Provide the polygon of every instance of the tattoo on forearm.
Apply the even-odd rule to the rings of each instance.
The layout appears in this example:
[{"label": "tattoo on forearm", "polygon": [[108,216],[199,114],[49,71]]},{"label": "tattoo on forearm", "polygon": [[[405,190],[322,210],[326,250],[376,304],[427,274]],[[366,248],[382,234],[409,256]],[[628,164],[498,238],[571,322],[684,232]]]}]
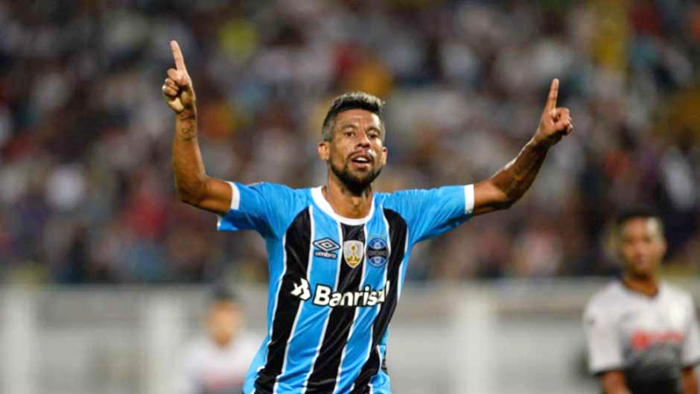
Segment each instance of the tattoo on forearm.
[{"label": "tattoo on forearm", "polygon": [[182,141],[187,142],[191,141],[195,139],[197,135],[197,126],[196,113],[192,111],[188,111],[186,110],[176,115],[176,137]]},{"label": "tattoo on forearm", "polygon": [[188,142],[193,140],[197,137],[196,126],[193,124],[188,124],[186,125],[181,126],[183,127],[178,128],[178,138],[182,141]]},{"label": "tattoo on forearm", "polygon": [[494,177],[495,184],[508,195],[510,199],[517,200],[527,191],[533,182],[547,155],[547,150],[531,146],[526,146],[514,160],[510,163]]}]

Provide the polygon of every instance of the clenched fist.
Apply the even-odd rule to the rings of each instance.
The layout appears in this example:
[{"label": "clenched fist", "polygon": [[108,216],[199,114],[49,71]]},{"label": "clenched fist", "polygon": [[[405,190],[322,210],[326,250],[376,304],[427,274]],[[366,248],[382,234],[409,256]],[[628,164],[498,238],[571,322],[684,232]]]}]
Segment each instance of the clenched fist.
[{"label": "clenched fist", "polygon": [[538,143],[548,147],[553,145],[560,141],[565,136],[570,134],[573,130],[573,125],[569,108],[556,108],[559,84],[559,79],[554,79],[551,84],[549,95],[543,112],[534,139]]},{"label": "clenched fist", "polygon": [[196,99],[194,89],[189,75],[187,71],[181,50],[177,42],[173,40],[170,44],[176,67],[175,69],[171,68],[167,70],[167,77],[162,87],[163,95],[167,103],[173,111],[177,114],[189,115],[194,116],[196,112]]}]

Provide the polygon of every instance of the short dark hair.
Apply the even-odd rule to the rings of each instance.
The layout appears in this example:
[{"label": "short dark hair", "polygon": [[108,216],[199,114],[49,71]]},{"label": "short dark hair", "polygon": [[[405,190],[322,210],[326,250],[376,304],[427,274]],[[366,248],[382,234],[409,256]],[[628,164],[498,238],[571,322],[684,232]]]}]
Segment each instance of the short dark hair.
[{"label": "short dark hair", "polygon": [[[351,92],[343,94],[335,98],[332,103],[330,108],[325,117],[322,128],[322,135],[323,141],[330,141],[332,138],[332,131],[336,116],[341,112],[352,109],[363,109],[378,115],[381,119],[382,110],[385,103],[377,97],[367,93],[366,92]],[[382,134],[384,134],[384,126],[382,121]]]},{"label": "short dark hair", "polygon": [[626,208],[620,211],[617,217],[616,223],[618,228],[621,229],[623,225],[633,219],[654,219],[658,222],[660,230],[662,235],[664,234],[664,229],[663,222],[658,212],[654,208],[643,205]]}]

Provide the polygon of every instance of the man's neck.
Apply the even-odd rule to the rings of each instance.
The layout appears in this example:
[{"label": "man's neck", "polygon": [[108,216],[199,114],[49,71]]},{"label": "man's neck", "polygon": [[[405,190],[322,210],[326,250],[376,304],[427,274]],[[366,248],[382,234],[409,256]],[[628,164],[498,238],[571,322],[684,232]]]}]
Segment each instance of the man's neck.
[{"label": "man's neck", "polygon": [[623,284],[628,288],[633,291],[640,293],[648,297],[654,297],[658,292],[659,288],[658,283],[658,279],[657,275],[641,277],[628,274],[624,274],[622,278]]},{"label": "man's neck", "polygon": [[366,217],[370,212],[372,204],[372,190],[370,186],[359,195],[356,195],[350,192],[341,182],[330,175],[328,178],[327,185],[322,188],[322,194],[332,208],[335,213],[341,216],[349,218],[357,219]]}]

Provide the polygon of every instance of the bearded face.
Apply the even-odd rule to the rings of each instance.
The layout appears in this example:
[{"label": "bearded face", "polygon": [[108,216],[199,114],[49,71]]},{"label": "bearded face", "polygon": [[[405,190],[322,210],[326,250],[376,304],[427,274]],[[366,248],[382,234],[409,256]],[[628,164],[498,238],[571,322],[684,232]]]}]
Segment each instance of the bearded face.
[{"label": "bearded face", "polygon": [[362,169],[352,168],[350,166],[355,167],[355,163],[360,164],[365,162],[352,162],[351,160],[347,160],[342,168],[337,167],[333,162],[330,162],[330,168],[333,173],[346,187],[352,194],[359,195],[365,190],[370,187],[372,183],[379,175],[381,173],[382,167],[373,167],[366,171]]},{"label": "bearded face", "polygon": [[319,147],[321,158],[327,161],[332,173],[351,193],[359,195],[368,188],[381,172],[386,163],[387,151],[383,144],[383,138],[380,118],[374,113],[360,109],[354,109],[341,112],[337,115],[333,128],[332,140],[323,142]]}]

